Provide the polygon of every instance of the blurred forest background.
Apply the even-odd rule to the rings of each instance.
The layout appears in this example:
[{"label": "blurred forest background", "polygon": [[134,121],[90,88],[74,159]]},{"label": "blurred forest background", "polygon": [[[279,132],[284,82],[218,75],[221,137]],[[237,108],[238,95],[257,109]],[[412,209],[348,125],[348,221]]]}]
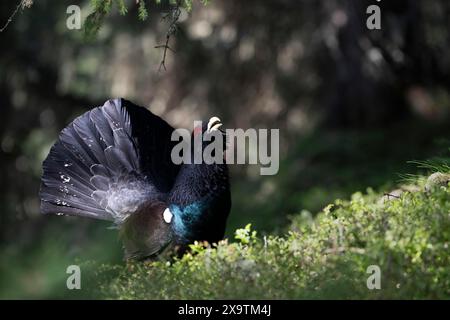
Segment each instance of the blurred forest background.
[{"label": "blurred forest background", "polygon": [[[412,0],[383,1],[349,0],[266,0],[211,0],[206,6],[195,0],[191,13],[182,12],[176,33],[169,40],[176,53],[168,52],[165,71],[159,69],[163,51],[154,47],[164,43],[168,25],[161,17],[160,9],[148,3],[149,15],[145,21],[139,21],[136,1],[127,1],[129,14],[121,15],[115,7],[93,40],[85,41],[82,30],[70,30],[66,27],[67,7],[72,4],[81,5],[83,20],[92,10],[89,1],[63,1],[35,0],[31,7],[20,10],[6,29],[0,33],[0,106],[2,123],[0,127],[0,298],[47,298],[60,296],[61,279],[66,279],[66,266],[78,259],[95,259],[108,262],[121,260],[121,248],[116,232],[106,229],[110,224],[84,219],[40,216],[38,194],[42,162],[61,129],[78,115],[112,97],[125,97],[161,116],[174,126],[191,128],[194,120],[218,115],[228,128],[280,128],[280,172],[275,177],[260,176],[257,166],[232,166],[233,207],[228,226],[228,234],[250,222],[261,233],[279,233],[285,230],[291,215],[304,210],[314,213],[337,197],[347,198],[352,192],[369,188],[389,191],[403,173],[415,173],[418,169],[406,161],[436,156],[448,146],[450,115],[450,3],[445,0],[426,1]],[[382,14],[382,30],[368,30],[366,8],[372,4],[379,4]],[[19,1],[0,1],[0,24],[6,23]]]}]

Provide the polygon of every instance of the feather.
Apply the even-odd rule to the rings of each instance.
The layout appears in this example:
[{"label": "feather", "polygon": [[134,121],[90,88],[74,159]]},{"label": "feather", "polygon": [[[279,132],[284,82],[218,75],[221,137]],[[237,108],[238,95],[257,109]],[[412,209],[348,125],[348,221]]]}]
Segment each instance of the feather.
[{"label": "feather", "polygon": [[[80,216],[112,221],[120,225],[141,206],[147,202],[152,203],[164,197],[164,193],[171,188],[178,170],[177,166],[164,161],[171,155],[162,145],[171,146],[170,138],[173,128],[164,121],[147,110],[121,98],[108,101],[102,106],[89,111],[77,118],[63,130],[43,164],[43,171],[40,194],[41,200],[41,210],[44,214],[57,213]],[[160,173],[166,169],[165,175]]]}]

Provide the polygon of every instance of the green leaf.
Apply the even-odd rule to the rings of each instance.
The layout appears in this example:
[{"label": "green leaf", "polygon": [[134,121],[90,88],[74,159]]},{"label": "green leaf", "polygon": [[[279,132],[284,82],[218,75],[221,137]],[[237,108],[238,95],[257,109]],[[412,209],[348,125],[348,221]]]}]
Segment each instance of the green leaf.
[{"label": "green leaf", "polygon": [[141,21],[145,21],[148,17],[148,12],[146,8],[145,1],[143,0],[141,0],[139,1],[138,16]]}]

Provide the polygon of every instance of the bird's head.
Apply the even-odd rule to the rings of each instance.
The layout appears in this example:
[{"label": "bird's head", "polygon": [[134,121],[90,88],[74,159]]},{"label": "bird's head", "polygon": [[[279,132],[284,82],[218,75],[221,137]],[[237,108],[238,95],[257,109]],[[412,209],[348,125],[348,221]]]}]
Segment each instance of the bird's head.
[{"label": "bird's head", "polygon": [[227,142],[225,132],[222,128],[222,122],[218,117],[214,116],[207,121],[202,121],[201,125],[197,125],[193,130],[192,135],[192,140],[198,139],[203,143],[199,144],[193,143],[193,147],[192,150],[196,153],[201,152],[205,157],[210,153],[204,151],[211,151],[211,155],[215,158],[216,152],[220,152],[223,160],[225,153]]}]

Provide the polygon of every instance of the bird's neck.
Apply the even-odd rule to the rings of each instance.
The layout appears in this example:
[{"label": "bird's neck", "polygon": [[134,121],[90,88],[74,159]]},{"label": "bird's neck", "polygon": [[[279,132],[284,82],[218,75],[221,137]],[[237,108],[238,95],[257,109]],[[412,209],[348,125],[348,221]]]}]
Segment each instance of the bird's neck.
[{"label": "bird's neck", "polygon": [[205,217],[204,216],[207,212],[208,203],[202,199],[191,204],[184,206],[174,204],[170,204],[169,208],[173,215],[173,225],[177,235],[184,239],[189,239],[195,232],[196,226],[200,224]]},{"label": "bird's neck", "polygon": [[224,189],[229,187],[227,166],[224,164],[206,164],[183,164],[179,172],[169,196],[169,203],[184,207],[191,205],[201,200],[212,198]]},{"label": "bird's neck", "polygon": [[225,190],[229,188],[228,173],[226,165],[215,164],[211,165],[201,164],[184,164],[181,168],[172,190],[168,199],[169,208],[174,216],[174,227],[179,235],[189,238],[191,232],[195,232],[195,228],[211,218],[208,216],[210,204]]}]

